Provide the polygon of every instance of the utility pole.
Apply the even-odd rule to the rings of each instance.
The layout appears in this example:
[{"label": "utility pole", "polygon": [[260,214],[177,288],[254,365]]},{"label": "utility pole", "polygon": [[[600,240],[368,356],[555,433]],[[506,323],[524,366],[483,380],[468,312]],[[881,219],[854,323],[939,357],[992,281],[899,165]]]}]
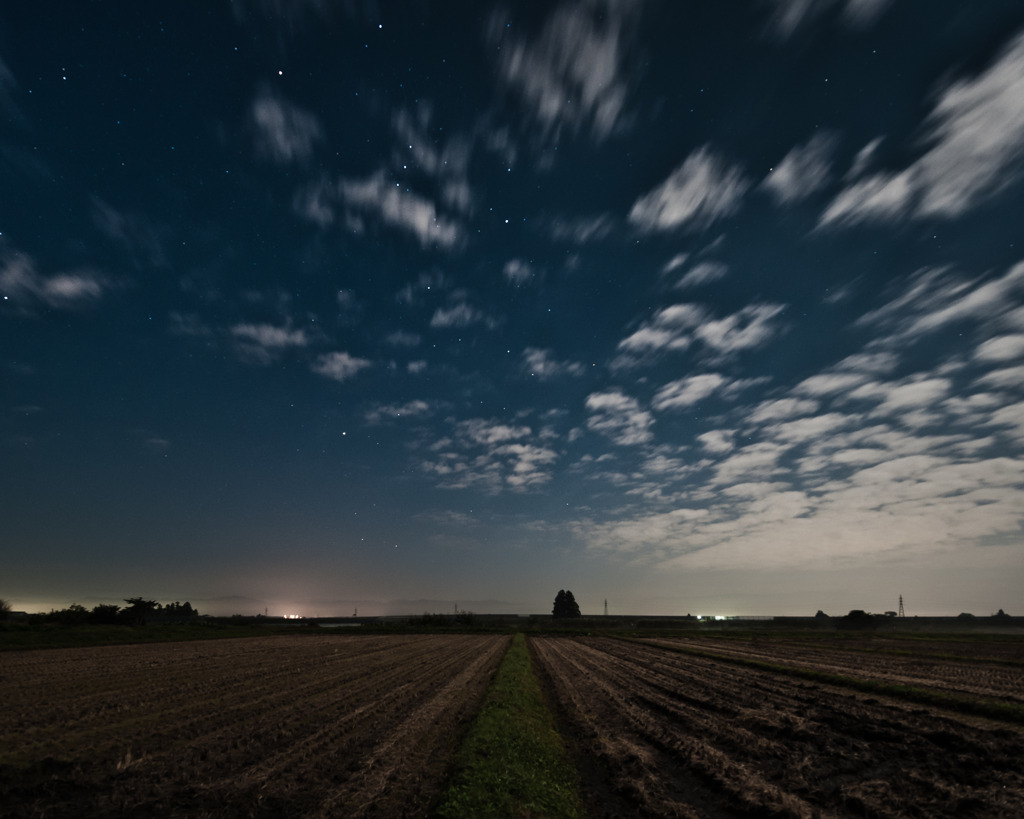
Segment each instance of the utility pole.
[{"label": "utility pole", "polygon": [[900,594],[899,598],[898,617],[903,618],[905,617],[904,606],[902,594]]}]

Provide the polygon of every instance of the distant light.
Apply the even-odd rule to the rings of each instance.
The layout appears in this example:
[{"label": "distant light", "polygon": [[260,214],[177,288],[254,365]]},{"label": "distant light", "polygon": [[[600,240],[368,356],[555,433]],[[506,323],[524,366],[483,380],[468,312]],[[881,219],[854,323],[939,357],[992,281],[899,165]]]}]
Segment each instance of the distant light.
[{"label": "distant light", "polygon": [[279,70],[278,73],[279,76],[283,76],[283,70]]}]

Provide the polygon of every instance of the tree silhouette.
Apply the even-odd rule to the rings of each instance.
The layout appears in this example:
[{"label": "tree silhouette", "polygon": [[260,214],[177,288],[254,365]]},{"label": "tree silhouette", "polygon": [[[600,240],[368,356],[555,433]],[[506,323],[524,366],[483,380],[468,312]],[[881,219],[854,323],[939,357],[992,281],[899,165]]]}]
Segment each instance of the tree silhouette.
[{"label": "tree silhouette", "polygon": [[90,622],[101,624],[115,624],[119,622],[120,618],[120,609],[117,605],[111,604],[101,604],[94,607],[90,613],[89,618]]},{"label": "tree silhouette", "polygon": [[140,625],[145,625],[147,616],[155,612],[160,609],[160,605],[157,601],[147,600],[141,597],[137,597],[124,600],[129,605],[125,610],[126,616],[134,623]]},{"label": "tree silhouette", "polygon": [[4,620],[8,618],[12,609],[10,603],[6,600],[0,598],[0,620]]},{"label": "tree silhouette", "polygon": [[581,617],[581,612],[572,592],[564,590],[559,590],[555,599],[552,613],[554,618],[576,618]]}]

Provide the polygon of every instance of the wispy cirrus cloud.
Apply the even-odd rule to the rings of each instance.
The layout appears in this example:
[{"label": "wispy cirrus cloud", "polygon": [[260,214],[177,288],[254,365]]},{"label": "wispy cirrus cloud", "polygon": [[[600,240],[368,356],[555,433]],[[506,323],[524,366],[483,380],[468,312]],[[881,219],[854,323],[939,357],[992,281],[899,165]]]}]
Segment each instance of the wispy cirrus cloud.
[{"label": "wispy cirrus cloud", "polygon": [[288,102],[282,97],[264,88],[257,96],[250,107],[250,118],[253,126],[257,153],[278,163],[283,164],[307,161],[311,156],[316,144],[324,139],[324,131],[318,119],[310,113]]},{"label": "wispy cirrus cloud", "polygon": [[0,294],[3,306],[31,314],[40,306],[68,310],[84,308],[98,301],[111,287],[108,278],[92,270],[83,269],[49,275],[39,272],[33,259],[25,253],[6,251],[0,247]]},{"label": "wispy cirrus cloud", "polygon": [[826,13],[838,9],[844,23],[859,28],[864,28],[874,23],[882,14],[892,0],[768,0],[767,4],[773,8],[768,30],[773,36],[785,40],[802,28],[807,27]]},{"label": "wispy cirrus cloud", "polygon": [[574,134],[586,132],[598,143],[625,126],[629,84],[625,60],[632,35],[633,7],[629,4],[592,0],[587,2],[563,3],[552,12],[538,38],[531,41],[510,36],[502,18],[492,20],[492,40],[501,44],[498,59],[499,74],[503,82],[517,93],[524,103],[530,119],[539,125],[541,141],[557,140],[565,129]]}]

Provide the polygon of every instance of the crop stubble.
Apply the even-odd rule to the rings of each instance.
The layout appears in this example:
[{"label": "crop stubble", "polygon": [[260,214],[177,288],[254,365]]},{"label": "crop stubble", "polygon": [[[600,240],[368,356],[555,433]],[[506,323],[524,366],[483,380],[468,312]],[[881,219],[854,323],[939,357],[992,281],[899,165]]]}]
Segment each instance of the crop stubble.
[{"label": "crop stubble", "polygon": [[331,634],[6,653],[0,661],[0,737],[0,802],[10,816],[133,815],[347,815],[421,815],[438,794],[460,727],[472,716],[507,644],[508,637],[487,635],[365,636]]},{"label": "crop stubble", "polygon": [[580,751],[598,757],[622,803],[640,815],[699,817],[754,816],[923,816],[1020,817],[1024,808],[1024,743],[1019,729],[860,694],[764,671],[609,638],[535,637],[532,645]]}]

